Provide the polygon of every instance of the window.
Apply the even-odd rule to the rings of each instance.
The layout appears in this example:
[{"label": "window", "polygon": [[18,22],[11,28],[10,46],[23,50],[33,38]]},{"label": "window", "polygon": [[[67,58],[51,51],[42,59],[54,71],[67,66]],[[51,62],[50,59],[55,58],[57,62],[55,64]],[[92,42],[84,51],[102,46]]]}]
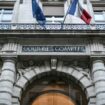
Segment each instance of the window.
[{"label": "window", "polygon": [[63,16],[64,14],[64,5],[58,5],[60,6],[56,5],[43,5],[44,14],[47,16]]},{"label": "window", "polygon": [[95,19],[96,23],[105,23],[105,13],[103,12],[95,12],[95,13],[94,17],[95,15]]},{"label": "window", "polygon": [[11,22],[13,14],[13,10],[11,9],[0,9],[0,23],[6,23]]},{"label": "window", "polygon": [[62,22],[64,17],[64,2],[66,1],[62,0],[44,0],[40,1],[42,2],[43,11],[46,17],[47,23],[52,23],[57,24]]},{"label": "window", "polygon": [[57,17],[51,16],[53,17],[46,17],[47,23],[51,23],[58,24],[63,22],[64,17]]}]

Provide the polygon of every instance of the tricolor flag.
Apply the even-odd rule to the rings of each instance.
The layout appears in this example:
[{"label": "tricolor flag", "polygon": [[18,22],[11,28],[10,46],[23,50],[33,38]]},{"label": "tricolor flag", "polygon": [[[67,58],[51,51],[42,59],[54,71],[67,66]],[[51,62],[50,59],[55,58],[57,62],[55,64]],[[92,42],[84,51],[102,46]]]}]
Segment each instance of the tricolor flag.
[{"label": "tricolor flag", "polygon": [[37,19],[36,20],[40,23],[44,23],[46,20],[46,19],[42,10],[40,7],[38,2],[40,1],[36,0],[32,0],[32,9],[33,17]]},{"label": "tricolor flag", "polygon": [[80,0],[73,0],[73,1],[70,7],[69,6],[68,14],[75,15],[76,10],[78,7],[78,13],[79,11],[78,15],[86,24],[90,24],[92,18],[90,14],[83,8],[80,2]]}]

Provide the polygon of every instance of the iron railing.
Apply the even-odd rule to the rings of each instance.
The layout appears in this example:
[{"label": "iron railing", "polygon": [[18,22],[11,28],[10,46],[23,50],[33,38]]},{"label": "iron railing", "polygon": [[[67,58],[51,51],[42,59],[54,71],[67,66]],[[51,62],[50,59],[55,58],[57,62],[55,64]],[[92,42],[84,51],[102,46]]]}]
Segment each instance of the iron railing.
[{"label": "iron railing", "polygon": [[26,23],[28,24],[24,23],[25,24],[21,23],[7,23],[9,24],[5,23],[7,24],[3,23],[0,23],[0,31],[3,30],[105,30],[105,24],[92,24],[88,25],[84,24],[63,24],[65,25],[59,24],[48,24],[44,25],[36,24],[32,24]]}]

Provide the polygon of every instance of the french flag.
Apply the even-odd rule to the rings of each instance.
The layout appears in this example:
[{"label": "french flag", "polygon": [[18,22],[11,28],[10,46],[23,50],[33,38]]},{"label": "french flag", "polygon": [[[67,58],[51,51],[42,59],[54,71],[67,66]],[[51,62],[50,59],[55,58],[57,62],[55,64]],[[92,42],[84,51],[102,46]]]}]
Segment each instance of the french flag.
[{"label": "french flag", "polygon": [[79,14],[78,15],[86,24],[90,24],[92,18],[90,14],[84,9],[79,1],[81,0],[73,0],[73,1],[70,7],[69,6],[68,14],[75,15],[76,10],[78,7]]}]

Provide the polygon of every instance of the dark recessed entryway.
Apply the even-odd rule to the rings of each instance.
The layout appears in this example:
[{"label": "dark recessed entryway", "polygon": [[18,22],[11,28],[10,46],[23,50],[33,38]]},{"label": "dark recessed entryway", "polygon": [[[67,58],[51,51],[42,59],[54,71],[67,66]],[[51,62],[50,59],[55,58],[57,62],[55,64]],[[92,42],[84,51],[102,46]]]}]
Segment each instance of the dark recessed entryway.
[{"label": "dark recessed entryway", "polygon": [[30,85],[26,88],[22,95],[21,105],[87,105],[87,101],[85,93],[84,93],[79,84],[79,81],[75,80],[74,78],[67,75],[63,73],[51,72],[46,74],[40,75],[38,76],[33,79],[33,81],[30,81]]}]

